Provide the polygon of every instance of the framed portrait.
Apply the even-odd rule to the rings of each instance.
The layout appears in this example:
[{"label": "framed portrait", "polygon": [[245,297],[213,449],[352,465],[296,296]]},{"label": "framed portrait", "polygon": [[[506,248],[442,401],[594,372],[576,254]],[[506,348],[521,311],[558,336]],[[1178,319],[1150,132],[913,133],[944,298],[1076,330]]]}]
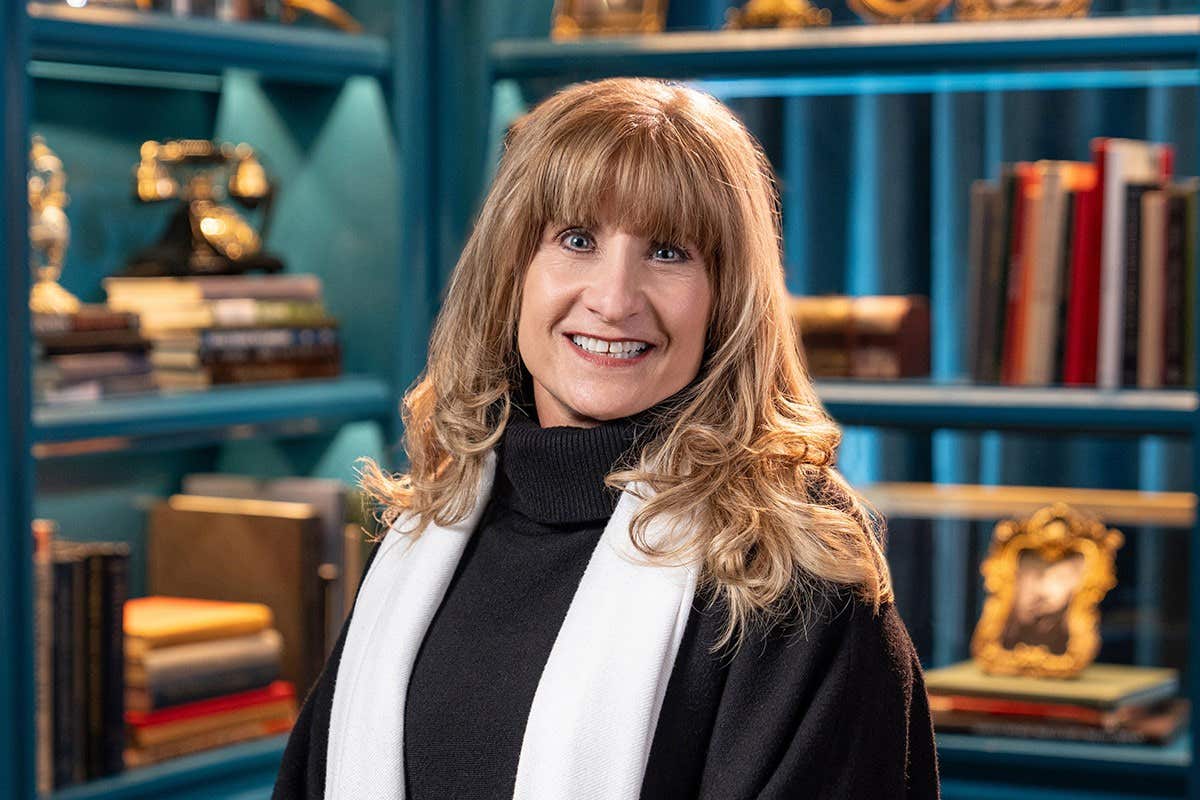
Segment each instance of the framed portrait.
[{"label": "framed portrait", "polygon": [[1086,16],[1090,10],[1091,0],[956,0],[955,17],[961,20],[974,21],[978,20],[1060,18]]},{"label": "framed portrait", "polygon": [[1057,503],[1039,510],[1025,520],[1002,520],[994,530],[990,550],[981,567],[987,598],[971,642],[971,654],[986,673],[1065,678],[1076,674],[1093,662],[1100,646],[1098,605],[1115,583],[1115,552],[1124,544],[1121,532],[1106,527],[1101,521],[1065,504]]},{"label": "framed portrait", "polygon": [[555,0],[552,15],[551,38],[557,40],[575,39],[582,36],[650,33],[662,32],[665,25],[667,0]]}]

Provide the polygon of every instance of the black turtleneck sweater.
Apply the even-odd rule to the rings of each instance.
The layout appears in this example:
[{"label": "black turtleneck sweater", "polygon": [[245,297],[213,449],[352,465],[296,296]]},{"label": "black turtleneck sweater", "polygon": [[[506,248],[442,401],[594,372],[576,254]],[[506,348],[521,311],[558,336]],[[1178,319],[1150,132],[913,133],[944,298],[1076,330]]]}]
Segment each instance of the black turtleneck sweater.
[{"label": "black turtleneck sweater", "polygon": [[[674,665],[653,740],[641,794],[643,800],[666,798],[805,798],[809,800],[932,800],[939,795],[934,739],[920,662],[894,604],[887,603],[878,615],[847,592],[830,590],[827,614],[806,629],[755,633],[735,655],[711,653],[725,616],[697,595]],[[406,696],[404,754],[408,798],[511,798],[526,718],[543,668],[574,593],[619,495],[601,483],[624,453],[632,456],[650,417],[645,413],[592,428],[543,428],[516,412],[502,438],[493,493],[420,648]],[[325,760],[335,680],[349,618],[321,675],[306,697],[284,755],[273,798],[315,800],[324,796]]]},{"label": "black turtleneck sweater", "polygon": [[474,535],[470,539],[417,655],[406,698],[404,756],[408,800],[512,797],[526,720],[543,667],[582,576],[620,494],[604,485],[603,478],[632,446],[637,426],[627,417],[591,428],[563,427],[543,428],[520,411],[512,416],[498,447],[498,463],[492,496]]}]

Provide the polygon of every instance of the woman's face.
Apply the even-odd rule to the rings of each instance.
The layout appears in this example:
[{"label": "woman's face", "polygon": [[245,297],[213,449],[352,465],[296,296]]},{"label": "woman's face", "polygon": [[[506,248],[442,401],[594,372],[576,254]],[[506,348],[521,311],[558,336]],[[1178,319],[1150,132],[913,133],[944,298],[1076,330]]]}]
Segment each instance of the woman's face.
[{"label": "woman's face", "polygon": [[602,223],[597,229],[561,224],[548,224],[525,276],[518,328],[518,349],[533,382],[534,398],[540,425],[587,427],[642,411],[683,388],[697,375],[702,360],[711,295],[707,266],[692,242],[656,243]]}]

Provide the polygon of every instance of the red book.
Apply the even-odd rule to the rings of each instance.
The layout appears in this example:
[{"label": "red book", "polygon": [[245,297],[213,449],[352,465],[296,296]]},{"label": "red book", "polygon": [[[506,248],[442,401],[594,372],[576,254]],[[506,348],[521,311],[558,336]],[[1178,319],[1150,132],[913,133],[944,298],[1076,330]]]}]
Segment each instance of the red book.
[{"label": "red book", "polygon": [[295,697],[294,685],[287,681],[276,681],[268,686],[258,689],[226,695],[201,701],[177,705],[150,712],[125,711],[125,719],[128,724],[135,727],[150,727],[264,704]]},{"label": "red book", "polygon": [[1107,138],[1095,138],[1091,143],[1093,162],[1096,167],[1096,183],[1094,189],[1079,193],[1072,243],[1071,283],[1068,308],[1063,381],[1065,385],[1084,386],[1096,386],[1099,327],[1099,314],[1101,279],[1101,249],[1105,160]]}]

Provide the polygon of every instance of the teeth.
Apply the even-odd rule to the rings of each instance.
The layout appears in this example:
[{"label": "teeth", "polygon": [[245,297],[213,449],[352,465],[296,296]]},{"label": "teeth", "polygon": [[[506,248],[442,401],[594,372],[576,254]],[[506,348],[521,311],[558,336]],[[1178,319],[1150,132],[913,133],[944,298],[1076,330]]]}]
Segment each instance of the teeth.
[{"label": "teeth", "polygon": [[607,355],[611,357],[622,358],[632,358],[649,347],[646,343],[630,341],[609,342],[589,337],[574,335],[571,340],[578,346],[590,352]]}]

